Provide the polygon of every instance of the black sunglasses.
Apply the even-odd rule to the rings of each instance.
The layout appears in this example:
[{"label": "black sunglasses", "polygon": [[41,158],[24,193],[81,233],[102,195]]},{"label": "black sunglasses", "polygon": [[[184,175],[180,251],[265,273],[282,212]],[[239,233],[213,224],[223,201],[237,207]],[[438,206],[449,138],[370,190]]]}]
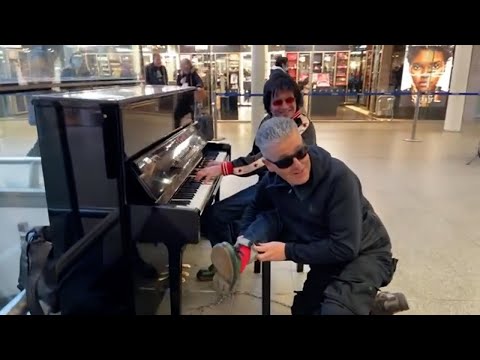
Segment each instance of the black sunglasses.
[{"label": "black sunglasses", "polygon": [[308,154],[308,150],[307,146],[303,145],[295,154],[288,156],[285,157],[277,161],[273,161],[266,159],[277,166],[278,168],[283,169],[289,168],[293,163],[295,158],[299,160],[302,160]]}]

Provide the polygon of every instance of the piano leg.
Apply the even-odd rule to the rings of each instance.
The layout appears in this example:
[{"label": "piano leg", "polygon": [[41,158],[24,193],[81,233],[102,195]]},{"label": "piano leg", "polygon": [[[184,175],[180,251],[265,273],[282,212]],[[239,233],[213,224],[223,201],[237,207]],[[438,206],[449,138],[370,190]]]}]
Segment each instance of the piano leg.
[{"label": "piano leg", "polygon": [[170,293],[170,297],[171,315],[181,315],[182,283],[182,260],[183,246],[177,246],[173,244],[168,246],[169,266],[169,275]]}]

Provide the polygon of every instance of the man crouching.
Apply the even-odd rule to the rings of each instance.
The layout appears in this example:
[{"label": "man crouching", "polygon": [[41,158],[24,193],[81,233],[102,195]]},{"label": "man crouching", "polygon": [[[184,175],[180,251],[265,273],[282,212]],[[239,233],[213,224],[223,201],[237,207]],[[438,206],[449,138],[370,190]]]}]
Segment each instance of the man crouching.
[{"label": "man crouching", "polygon": [[367,199],[363,196],[360,182],[356,175],[343,163],[318,146],[305,146],[294,122],[289,119],[280,117],[272,119],[258,130],[255,140],[263,155],[263,160],[269,171],[258,185],[255,198],[243,216],[240,235],[234,248],[230,243],[217,244],[212,250],[212,262],[217,270],[217,275],[232,289],[247,265],[255,259],[262,261],[290,261],[311,265],[302,291],[296,294],[292,307],[292,314],[345,315],[391,314],[408,309],[406,298],[402,293],[391,294],[379,292],[380,288],[388,285],[392,279],[396,263],[392,256],[390,238],[384,226]]}]

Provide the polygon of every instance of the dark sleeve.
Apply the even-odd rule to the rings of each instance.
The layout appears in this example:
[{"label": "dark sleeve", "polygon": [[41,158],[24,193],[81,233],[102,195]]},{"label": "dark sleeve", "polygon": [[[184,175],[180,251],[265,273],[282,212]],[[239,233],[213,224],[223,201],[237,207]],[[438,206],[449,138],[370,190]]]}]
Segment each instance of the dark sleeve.
[{"label": "dark sleeve", "polygon": [[150,65],[147,65],[145,68],[145,80],[146,84],[151,84],[150,71]]},{"label": "dark sleeve", "polygon": [[266,191],[266,187],[269,181],[269,176],[264,176],[261,181],[257,184],[256,189],[254,200],[248,205],[243,214],[241,221],[239,234],[244,236],[250,240],[255,241],[255,232],[264,231],[263,229],[256,229],[255,226],[251,226],[256,219],[258,214],[273,209],[273,205],[269,198],[268,192]]},{"label": "dark sleeve", "polygon": [[181,80],[182,76],[180,74],[176,76],[178,77],[177,78],[176,80],[177,86],[181,86]]},{"label": "dark sleeve", "polygon": [[165,82],[165,85],[168,85],[168,74],[167,70],[165,66],[163,66],[163,70]]},{"label": "dark sleeve", "polygon": [[202,79],[200,77],[196,71],[192,73],[192,85],[196,87],[200,87],[203,88],[204,86]]},{"label": "dark sleeve", "polygon": [[328,218],[328,224],[330,231],[330,235],[326,238],[322,238],[312,233],[311,242],[307,244],[291,243],[287,243],[285,251],[287,260],[291,260],[298,263],[311,264],[331,264],[351,261],[358,255],[362,231],[362,222],[361,199],[360,185],[358,180],[352,172],[346,169],[336,180],[331,191],[332,195],[328,202],[326,209]]}]

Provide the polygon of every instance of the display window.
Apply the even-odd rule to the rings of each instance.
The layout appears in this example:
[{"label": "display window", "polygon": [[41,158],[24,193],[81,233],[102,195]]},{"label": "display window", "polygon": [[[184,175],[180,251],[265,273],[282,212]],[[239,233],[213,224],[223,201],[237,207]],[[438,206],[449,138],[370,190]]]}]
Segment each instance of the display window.
[{"label": "display window", "polygon": [[139,45],[0,45],[0,85],[22,85],[44,83],[58,83],[74,81],[81,81],[115,79],[138,79],[141,75],[141,69]]}]

